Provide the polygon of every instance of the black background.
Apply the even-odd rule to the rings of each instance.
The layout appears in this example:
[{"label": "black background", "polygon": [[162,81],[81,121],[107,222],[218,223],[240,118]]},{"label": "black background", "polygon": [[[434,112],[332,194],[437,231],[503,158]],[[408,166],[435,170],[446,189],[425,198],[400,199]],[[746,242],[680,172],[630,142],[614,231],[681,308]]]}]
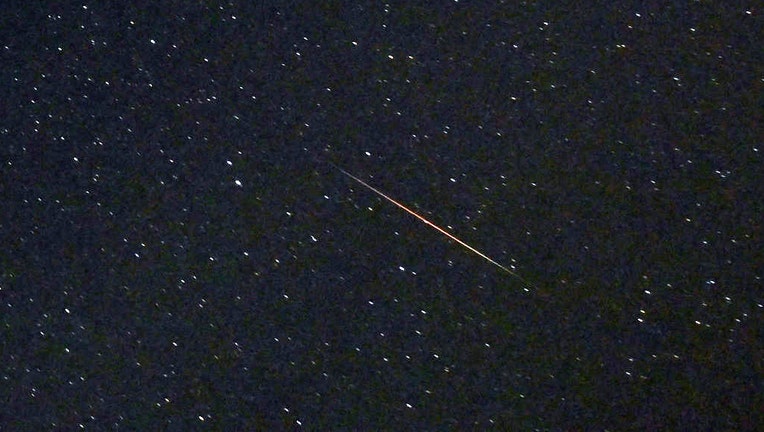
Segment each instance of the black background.
[{"label": "black background", "polygon": [[[753,430],[761,421],[762,391],[762,82],[761,20],[757,10],[735,2],[610,2],[582,7],[580,2],[159,2],[126,6],[120,2],[32,4],[7,9],[0,20],[0,201],[0,337],[0,424],[3,430],[191,430],[449,430]],[[342,174],[333,162],[415,210],[531,282],[531,289]]]}]

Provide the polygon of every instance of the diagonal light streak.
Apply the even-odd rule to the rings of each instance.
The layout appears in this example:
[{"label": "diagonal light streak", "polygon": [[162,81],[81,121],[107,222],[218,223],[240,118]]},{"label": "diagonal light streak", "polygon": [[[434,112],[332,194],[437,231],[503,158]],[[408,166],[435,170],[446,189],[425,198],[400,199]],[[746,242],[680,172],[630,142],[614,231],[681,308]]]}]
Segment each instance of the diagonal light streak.
[{"label": "diagonal light streak", "polygon": [[505,266],[499,263],[480,251],[446,231],[407,207],[354,175],[334,164],[331,164],[344,174],[410,214],[437,231],[446,236],[468,250],[472,252],[509,274],[521,281],[527,288],[531,285],[520,276]]}]

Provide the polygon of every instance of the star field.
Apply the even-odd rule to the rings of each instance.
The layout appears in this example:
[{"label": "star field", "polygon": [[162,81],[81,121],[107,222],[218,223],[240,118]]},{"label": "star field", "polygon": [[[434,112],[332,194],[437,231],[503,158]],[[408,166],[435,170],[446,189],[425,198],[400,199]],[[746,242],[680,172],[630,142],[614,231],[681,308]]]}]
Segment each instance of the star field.
[{"label": "star field", "polygon": [[[762,61],[759,11],[747,4],[613,2],[591,8],[567,2],[237,2],[70,3],[12,8],[0,20],[0,203],[0,393],[2,430],[753,430],[761,423],[763,274]],[[527,285],[432,229],[336,169],[338,165],[523,277]]]}]

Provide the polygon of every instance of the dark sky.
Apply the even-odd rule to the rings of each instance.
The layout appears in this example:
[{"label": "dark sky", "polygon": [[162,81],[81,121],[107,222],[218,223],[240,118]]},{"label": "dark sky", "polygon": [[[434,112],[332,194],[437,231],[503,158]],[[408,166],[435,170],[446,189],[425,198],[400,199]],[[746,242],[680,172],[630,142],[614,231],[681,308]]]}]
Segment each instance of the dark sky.
[{"label": "dark sky", "polygon": [[[586,9],[577,2],[337,2],[234,2],[191,1],[56,3],[9,8],[0,17],[0,390],[0,430],[751,430],[762,421],[764,277],[762,131],[764,72],[759,11],[740,2],[609,2]],[[411,208],[529,281],[529,287],[344,175],[335,164]]]}]

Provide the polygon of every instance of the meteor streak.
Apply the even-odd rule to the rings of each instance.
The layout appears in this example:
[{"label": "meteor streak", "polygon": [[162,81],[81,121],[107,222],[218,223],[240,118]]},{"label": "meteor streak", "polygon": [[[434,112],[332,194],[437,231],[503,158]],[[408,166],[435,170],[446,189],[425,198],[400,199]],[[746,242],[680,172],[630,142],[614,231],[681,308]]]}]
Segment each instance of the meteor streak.
[{"label": "meteor streak", "polygon": [[443,229],[389,196],[365,182],[351,173],[330,162],[333,166],[344,174],[380,196],[407,212],[432,228],[456,242],[463,247],[479,256],[522,282],[527,289],[531,284],[526,281],[516,273],[486,255]]}]

